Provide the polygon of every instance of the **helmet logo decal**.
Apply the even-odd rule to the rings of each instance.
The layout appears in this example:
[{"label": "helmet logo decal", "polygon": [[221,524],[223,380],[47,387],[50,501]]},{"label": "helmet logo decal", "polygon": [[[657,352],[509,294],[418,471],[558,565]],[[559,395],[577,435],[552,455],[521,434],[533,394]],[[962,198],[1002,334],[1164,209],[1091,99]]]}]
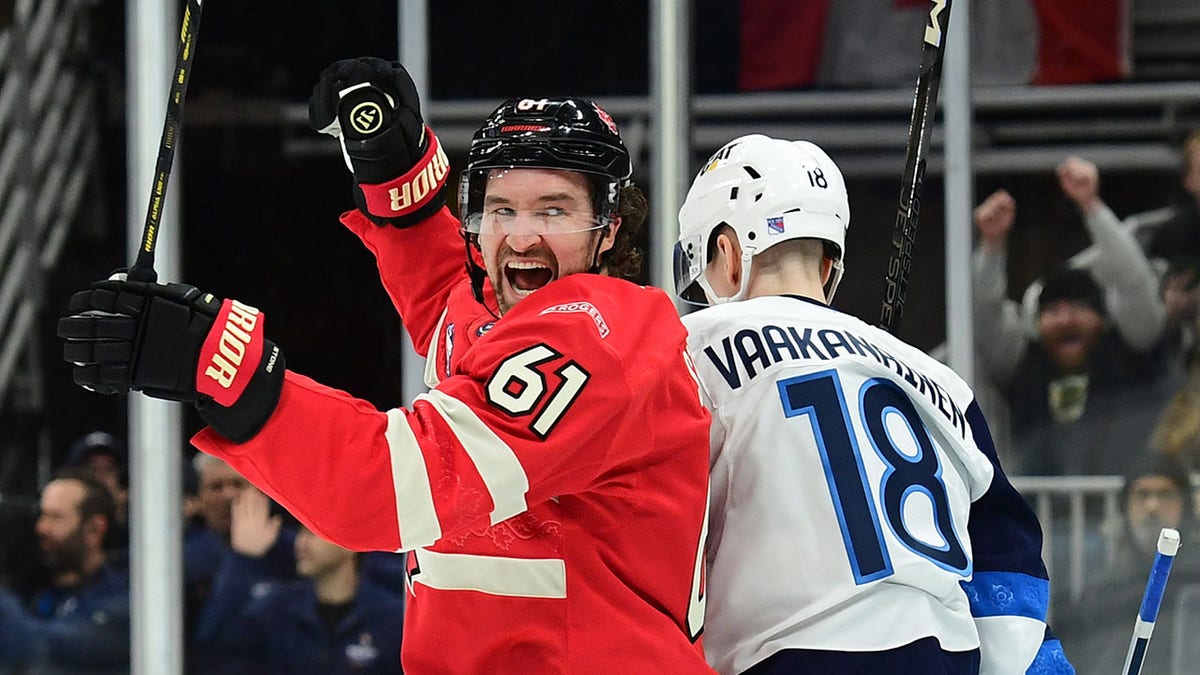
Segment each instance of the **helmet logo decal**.
[{"label": "helmet logo decal", "polygon": [[620,135],[616,124],[612,117],[604,110],[594,103],[592,104],[596,112],[599,117],[614,135]]},{"label": "helmet logo decal", "polygon": [[729,157],[734,147],[736,147],[737,143],[730,143],[716,152],[707,162],[700,172],[700,175],[704,175],[714,170],[722,165]]},{"label": "helmet logo decal", "polygon": [[383,121],[383,113],[379,104],[374,101],[364,101],[353,108],[350,113],[349,118],[352,126],[357,133],[365,135],[371,134],[379,130]]},{"label": "helmet logo decal", "polygon": [[779,235],[785,233],[785,226],[783,217],[771,217],[766,220],[767,229],[769,235]]},{"label": "helmet logo decal", "polygon": [[536,109],[543,112],[549,103],[549,99],[544,98],[536,100],[532,99],[521,99],[516,105],[516,109],[524,111]]},{"label": "helmet logo decal", "polygon": [[551,127],[545,125],[529,124],[513,124],[509,125],[505,125],[500,128],[500,133],[534,132],[546,132],[551,130]]}]

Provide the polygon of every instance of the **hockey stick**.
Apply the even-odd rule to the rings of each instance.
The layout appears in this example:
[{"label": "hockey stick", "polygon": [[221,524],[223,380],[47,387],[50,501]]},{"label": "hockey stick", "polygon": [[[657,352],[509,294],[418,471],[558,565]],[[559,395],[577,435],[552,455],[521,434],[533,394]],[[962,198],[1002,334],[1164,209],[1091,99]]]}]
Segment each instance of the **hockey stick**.
[{"label": "hockey stick", "polygon": [[199,27],[203,0],[189,0],[184,12],[180,33],[180,39],[155,170],[155,178],[152,188],[140,245],[135,261],[128,273],[129,280],[152,282],[158,278],[154,268],[154,254],[161,217],[174,157],[174,152],[180,136],[184,100],[191,69]]},{"label": "hockey stick", "polygon": [[1141,671],[1148,644],[1153,632],[1171,568],[1180,544],[1179,531],[1168,528],[1162,528],[1157,544],[1157,551],[1147,583],[1124,666],[1121,672],[1126,675],[1138,675]]},{"label": "hockey stick", "polygon": [[930,0],[928,23],[925,28],[920,69],[916,87],[897,215],[891,239],[894,252],[889,259],[885,281],[885,288],[879,325],[890,333],[896,334],[903,313],[920,208],[920,201],[926,164],[925,157],[937,101],[951,0]]}]

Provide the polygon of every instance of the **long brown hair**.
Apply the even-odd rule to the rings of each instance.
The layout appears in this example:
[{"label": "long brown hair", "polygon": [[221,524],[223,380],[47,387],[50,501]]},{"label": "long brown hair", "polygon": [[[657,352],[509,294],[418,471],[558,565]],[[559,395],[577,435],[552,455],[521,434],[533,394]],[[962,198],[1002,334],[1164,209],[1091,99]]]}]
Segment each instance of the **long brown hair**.
[{"label": "long brown hair", "polygon": [[632,278],[640,272],[644,252],[633,245],[646,220],[648,212],[648,202],[643,192],[636,185],[630,184],[621,189],[617,212],[621,219],[621,223],[616,235],[613,247],[603,255],[601,263],[607,275],[619,278]]}]

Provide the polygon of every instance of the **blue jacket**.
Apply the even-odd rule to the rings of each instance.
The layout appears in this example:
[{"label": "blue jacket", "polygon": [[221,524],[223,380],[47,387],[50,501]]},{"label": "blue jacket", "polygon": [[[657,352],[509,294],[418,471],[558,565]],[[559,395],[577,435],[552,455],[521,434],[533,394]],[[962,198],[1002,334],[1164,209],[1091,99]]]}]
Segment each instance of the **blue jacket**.
[{"label": "blue jacket", "polygon": [[32,609],[24,607],[9,589],[0,588],[0,666],[32,666],[39,672],[105,673],[112,672],[128,672],[130,607],[128,577],[123,573],[105,564],[81,587],[70,589],[47,589],[35,596]]},{"label": "blue jacket", "polygon": [[[284,528],[275,544],[262,559],[256,560],[244,557],[232,550],[228,542],[214,531],[202,526],[191,528],[186,532],[183,549],[184,557],[184,580],[186,623],[186,636],[193,636],[201,613],[208,604],[218,570],[225,565],[233,565],[245,578],[238,581],[248,589],[256,584],[295,578],[294,529]],[[220,673],[224,675],[258,675],[260,668],[248,659],[226,654],[217,654],[208,649],[196,646],[194,640],[188,639],[185,670],[190,673]]]},{"label": "blue jacket", "polygon": [[286,583],[252,584],[244,566],[253,561],[235,555],[223,562],[214,581],[211,597],[200,617],[195,636],[197,644],[220,654],[249,656],[261,662],[264,673],[286,673],[290,675],[353,675],[401,673],[399,658],[403,618],[403,598],[367,580],[362,580],[349,612],[331,633],[319,617],[317,601],[311,582],[304,580]]}]

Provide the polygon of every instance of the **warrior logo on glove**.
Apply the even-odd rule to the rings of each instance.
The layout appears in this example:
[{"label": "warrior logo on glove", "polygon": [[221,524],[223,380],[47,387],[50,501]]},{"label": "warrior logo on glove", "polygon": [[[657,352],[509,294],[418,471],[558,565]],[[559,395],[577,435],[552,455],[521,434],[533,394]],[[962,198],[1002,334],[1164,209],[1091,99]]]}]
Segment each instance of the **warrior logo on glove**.
[{"label": "warrior logo on glove", "polygon": [[204,420],[225,437],[238,442],[252,437],[264,425],[274,409],[282,388],[285,366],[280,348],[264,338],[265,315],[258,310],[234,300],[222,301],[191,286],[179,283],[164,284],[128,281],[122,272],[72,296],[69,307],[70,315],[59,320],[58,334],[65,339],[63,359],[74,364],[74,382],[99,393],[116,394],[136,390],[156,398],[194,403]]},{"label": "warrior logo on glove", "polygon": [[243,362],[257,364],[261,357],[263,338],[259,310],[230,299],[223,306],[215,324],[224,326],[222,332],[210,331],[202,348],[199,363],[205,367],[203,375],[212,381],[200,378],[197,383],[197,391],[211,396],[220,404],[228,407],[233,404],[245,389],[248,378],[238,378],[239,369]]}]

